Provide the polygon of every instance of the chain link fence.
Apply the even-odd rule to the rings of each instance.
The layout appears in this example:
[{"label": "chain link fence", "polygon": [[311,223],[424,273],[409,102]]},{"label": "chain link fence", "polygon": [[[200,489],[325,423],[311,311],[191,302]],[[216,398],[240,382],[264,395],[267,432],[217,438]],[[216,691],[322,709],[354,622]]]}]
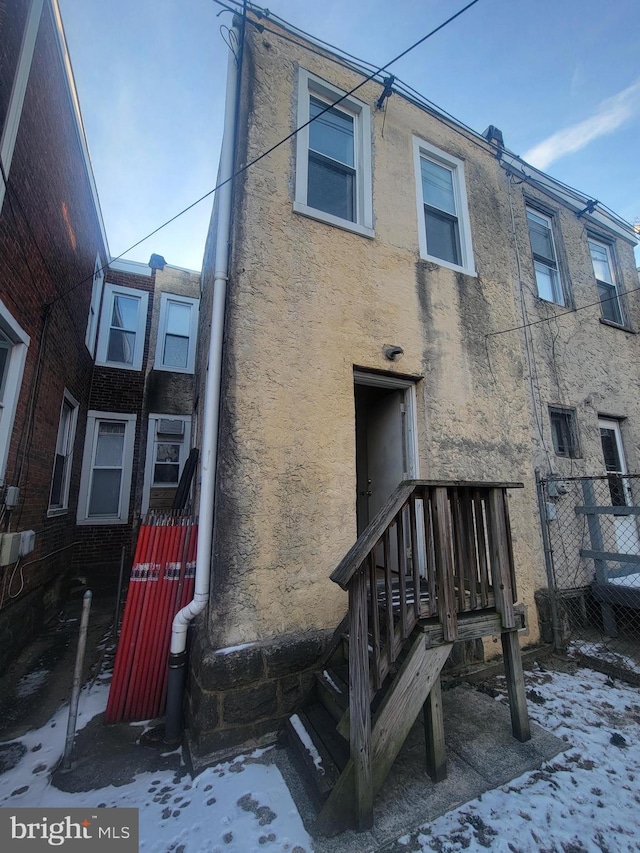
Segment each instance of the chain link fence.
[{"label": "chain link fence", "polygon": [[545,553],[545,561],[549,588],[536,594],[543,638],[554,644],[555,649],[585,659],[595,668],[640,684],[640,475],[611,474],[600,477],[538,479],[538,495]]}]

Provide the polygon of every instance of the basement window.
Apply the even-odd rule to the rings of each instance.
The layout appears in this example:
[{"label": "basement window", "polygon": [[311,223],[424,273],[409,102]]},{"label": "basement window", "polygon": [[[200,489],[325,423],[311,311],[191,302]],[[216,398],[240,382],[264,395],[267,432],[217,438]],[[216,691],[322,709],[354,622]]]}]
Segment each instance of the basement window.
[{"label": "basement window", "polygon": [[549,407],[550,418],[552,435],[555,453],[559,456],[573,458],[577,458],[580,456],[577,433],[576,413],[574,409],[569,409],[557,407]]},{"label": "basement window", "polygon": [[371,158],[371,120],[369,106],[350,96],[337,103],[345,93],[303,69],[299,70],[297,127],[305,126],[296,136],[296,178],[294,210],[313,218],[367,236],[373,237]]}]

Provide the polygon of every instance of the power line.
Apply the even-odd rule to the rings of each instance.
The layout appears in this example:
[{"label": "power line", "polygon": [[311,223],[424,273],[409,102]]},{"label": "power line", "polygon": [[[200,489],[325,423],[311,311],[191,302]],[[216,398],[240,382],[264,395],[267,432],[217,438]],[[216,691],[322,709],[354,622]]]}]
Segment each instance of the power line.
[{"label": "power line", "polygon": [[[564,316],[571,315],[583,310],[593,307],[599,306],[606,302],[619,298],[618,294],[581,306],[544,318],[528,323],[495,332],[487,333],[485,336],[486,338],[500,335],[510,332],[525,329],[545,322],[549,322]],[[636,287],[622,292],[625,296],[635,292],[640,291],[640,287]]]},{"label": "power line", "polygon": [[[235,171],[231,176],[218,184],[182,210],[133,244],[108,263],[118,260],[203,201],[265,158],[327,112],[348,98],[373,79],[426,41],[476,4],[480,0],[473,0],[446,20],[375,71],[366,77],[359,83],[332,103],[328,105],[314,116],[249,162]],[[48,304],[52,305],[75,290],[94,276],[95,272],[58,296]],[[99,271],[103,270],[110,264],[106,263]]]}]

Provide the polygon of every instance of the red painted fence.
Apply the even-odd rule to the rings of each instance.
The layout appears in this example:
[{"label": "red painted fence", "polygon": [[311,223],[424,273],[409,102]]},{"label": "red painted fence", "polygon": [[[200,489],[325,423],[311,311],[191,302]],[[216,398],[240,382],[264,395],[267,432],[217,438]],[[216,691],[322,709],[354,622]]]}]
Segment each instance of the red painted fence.
[{"label": "red painted fence", "polygon": [[197,525],[194,519],[174,514],[149,514],[140,528],[130,579],[105,718],[107,723],[155,718],[162,715],[165,707],[169,649],[172,623],[175,615],[193,596],[197,539]]}]

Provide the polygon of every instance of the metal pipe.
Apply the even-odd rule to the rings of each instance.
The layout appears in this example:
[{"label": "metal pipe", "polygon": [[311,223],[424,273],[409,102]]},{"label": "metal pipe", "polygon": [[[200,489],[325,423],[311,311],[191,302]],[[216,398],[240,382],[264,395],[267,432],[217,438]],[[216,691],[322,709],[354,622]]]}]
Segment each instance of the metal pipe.
[{"label": "metal pipe", "polygon": [[86,645],[87,630],[92,597],[92,592],[88,589],[83,595],[81,623],[75,664],[73,685],[69,713],[65,746],[62,764],[62,769],[66,770],[70,768],[71,756],[75,734],[77,719],[80,688]]},{"label": "metal pipe", "polygon": [[114,637],[119,635],[119,615],[123,580],[126,546],[123,545],[121,551],[121,555],[119,575],[118,581],[116,601],[113,633]]},{"label": "metal pipe", "polygon": [[[209,598],[215,483],[216,476],[223,345],[223,335],[228,271],[233,183],[230,179],[234,169],[236,120],[240,70],[234,51],[230,48],[228,60],[224,128],[219,171],[219,182],[228,181],[218,191],[216,200],[218,216],[216,234],[211,331],[203,407],[203,429],[200,462],[201,479],[197,551],[193,599],[177,613],[173,620],[170,650],[165,739],[167,743],[179,742],[182,722],[181,717],[187,631],[192,620],[205,609]],[[239,46],[243,42],[235,21],[232,30]]]},{"label": "metal pipe", "polygon": [[547,578],[552,621],[553,651],[561,651],[562,646],[558,607],[555,589],[553,565],[553,555],[550,543],[547,521],[547,513],[540,468],[535,468],[536,487],[544,553],[545,567]]}]

